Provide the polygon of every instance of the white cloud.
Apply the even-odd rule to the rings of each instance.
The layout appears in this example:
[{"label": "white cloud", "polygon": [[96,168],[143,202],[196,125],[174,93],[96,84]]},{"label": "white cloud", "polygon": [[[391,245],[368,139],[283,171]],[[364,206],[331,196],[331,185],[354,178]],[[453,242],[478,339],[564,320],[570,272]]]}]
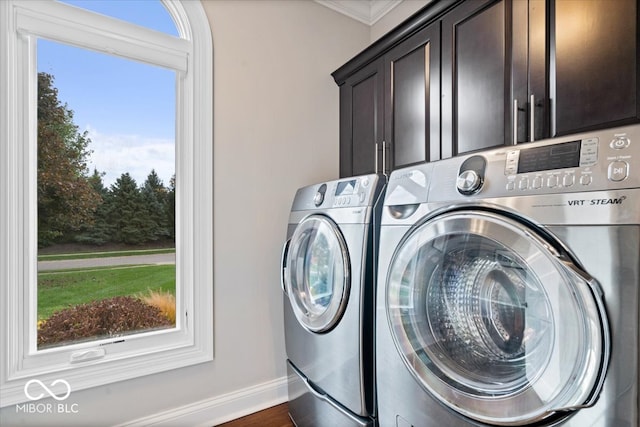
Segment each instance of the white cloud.
[{"label": "white cloud", "polygon": [[92,152],[88,160],[89,173],[92,174],[94,168],[101,172],[106,173],[103,179],[104,187],[110,187],[123,173],[128,172],[136,181],[139,186],[143,184],[151,170],[154,169],[164,184],[168,187],[170,179],[175,172],[175,140],[152,138],[136,135],[110,135],[102,134],[91,126],[87,126],[88,135],[91,140],[89,148]]}]

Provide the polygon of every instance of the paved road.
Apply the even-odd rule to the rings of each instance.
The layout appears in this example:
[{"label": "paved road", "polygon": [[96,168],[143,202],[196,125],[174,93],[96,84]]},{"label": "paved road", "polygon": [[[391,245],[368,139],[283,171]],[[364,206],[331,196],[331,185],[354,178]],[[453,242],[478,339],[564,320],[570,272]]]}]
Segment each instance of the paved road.
[{"label": "paved road", "polygon": [[38,262],[38,271],[56,270],[63,269],[87,268],[108,266],[121,265],[150,264],[175,264],[175,253],[166,253],[164,254],[156,254],[129,256],[98,258],[77,259],[71,260],[43,261]]}]

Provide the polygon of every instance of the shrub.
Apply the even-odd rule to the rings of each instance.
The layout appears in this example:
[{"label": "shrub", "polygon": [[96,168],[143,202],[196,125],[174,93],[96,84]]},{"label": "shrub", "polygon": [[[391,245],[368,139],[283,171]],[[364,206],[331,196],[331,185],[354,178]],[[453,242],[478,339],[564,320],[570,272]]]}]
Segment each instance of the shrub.
[{"label": "shrub", "polygon": [[42,347],[64,342],[75,342],[123,335],[144,330],[158,329],[170,327],[174,325],[157,309],[136,298],[123,296],[119,296],[75,306],[56,312],[48,319],[42,323],[38,331],[38,346]]}]

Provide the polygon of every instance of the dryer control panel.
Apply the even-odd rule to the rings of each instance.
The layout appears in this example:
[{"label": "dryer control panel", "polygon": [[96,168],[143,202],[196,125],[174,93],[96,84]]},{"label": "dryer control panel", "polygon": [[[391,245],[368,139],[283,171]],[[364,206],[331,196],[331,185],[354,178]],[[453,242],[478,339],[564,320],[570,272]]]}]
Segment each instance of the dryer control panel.
[{"label": "dryer control panel", "polygon": [[333,182],[333,199],[332,207],[336,208],[352,206],[365,206],[370,204],[369,199],[373,185],[369,176],[363,176],[354,178],[341,180]]},{"label": "dryer control panel", "polygon": [[308,186],[299,189],[296,194],[292,207],[292,211],[316,211],[326,209],[343,208],[366,207],[371,206],[376,202],[378,195],[385,184],[384,180],[380,175],[373,174],[347,178]]},{"label": "dryer control panel", "polygon": [[[457,173],[456,187],[459,194],[467,196],[482,193],[483,197],[563,193],[640,188],[640,125],[623,127],[523,144],[517,146],[492,150],[462,158]],[[479,167],[483,162],[487,162],[485,167]]]}]

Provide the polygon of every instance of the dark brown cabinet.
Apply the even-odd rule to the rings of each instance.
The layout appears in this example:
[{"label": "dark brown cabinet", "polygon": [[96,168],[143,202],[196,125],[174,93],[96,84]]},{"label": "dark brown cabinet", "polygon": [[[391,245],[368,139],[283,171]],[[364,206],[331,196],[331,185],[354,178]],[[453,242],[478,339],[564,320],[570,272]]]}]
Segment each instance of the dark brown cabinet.
[{"label": "dark brown cabinet", "polygon": [[461,153],[503,144],[510,130],[504,116],[509,113],[509,89],[510,59],[506,29],[508,10],[506,2],[478,1],[463,2],[462,4],[443,18],[442,23],[443,32],[442,39],[442,157],[446,158]]},{"label": "dark brown cabinet", "polygon": [[567,0],[556,0],[554,10],[550,11],[551,19],[550,47],[551,51],[550,66],[550,100],[544,104],[551,108],[551,136],[569,134],[576,131],[636,122],[640,118],[639,103],[640,96],[638,50],[639,35],[638,26],[640,13],[637,0],[606,0],[579,2]]},{"label": "dark brown cabinet", "polygon": [[364,67],[346,79],[340,88],[340,177],[353,176],[372,173],[382,170],[382,163],[384,107],[383,99],[384,83],[384,76],[382,59],[380,58]]},{"label": "dark brown cabinet", "polygon": [[466,1],[442,19],[442,61],[443,89],[442,145],[443,157],[495,146],[513,144],[638,121],[640,117],[638,98],[638,13],[636,0],[594,0],[586,1],[564,0]]},{"label": "dark brown cabinet", "polygon": [[439,158],[440,70],[440,59],[439,22],[419,31],[345,79],[340,88],[340,176],[349,176],[377,172],[386,172],[411,164]]},{"label": "dark brown cabinet", "polygon": [[429,26],[395,47],[384,55],[385,87],[384,129],[385,171],[390,171],[412,164],[440,158],[439,140],[440,104],[440,35],[439,21]]},{"label": "dark brown cabinet", "polygon": [[332,74],[340,87],[340,119],[341,175],[345,176],[384,170],[389,171],[418,162],[430,161],[476,150],[632,123],[640,121],[640,94],[638,53],[640,36],[638,24],[640,14],[637,0],[490,0],[440,1],[436,0]]},{"label": "dark brown cabinet", "polygon": [[440,159],[440,23],[437,19],[461,0],[441,0],[432,3],[402,25],[382,38],[332,74],[340,89],[340,176],[349,176],[375,172],[388,172],[411,164]]}]

